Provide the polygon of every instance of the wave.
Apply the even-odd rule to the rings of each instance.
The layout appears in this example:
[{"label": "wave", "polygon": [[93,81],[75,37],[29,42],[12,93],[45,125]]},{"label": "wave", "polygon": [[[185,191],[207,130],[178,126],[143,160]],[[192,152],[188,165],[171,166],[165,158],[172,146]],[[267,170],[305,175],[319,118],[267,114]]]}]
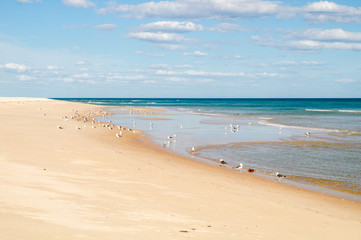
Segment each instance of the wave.
[{"label": "wave", "polygon": [[338,113],[336,112],[343,113],[361,113],[361,110],[355,110],[339,109],[305,109],[305,111],[316,112],[331,112]]},{"label": "wave", "polygon": [[335,132],[343,132],[346,130],[335,129],[317,128],[313,127],[297,126],[291,125],[287,125],[275,123],[268,122],[267,120],[261,120],[263,121],[259,121],[258,124],[267,126],[271,126],[281,128],[289,128],[298,129],[302,129],[310,131],[318,131]]},{"label": "wave", "polygon": [[106,104],[106,102],[98,101],[89,101],[86,103],[91,104]]},{"label": "wave", "polygon": [[334,110],[326,109],[305,109],[305,111],[320,112],[334,112]]},{"label": "wave", "polygon": [[338,110],[338,112],[349,113],[361,113],[361,111],[359,110]]}]

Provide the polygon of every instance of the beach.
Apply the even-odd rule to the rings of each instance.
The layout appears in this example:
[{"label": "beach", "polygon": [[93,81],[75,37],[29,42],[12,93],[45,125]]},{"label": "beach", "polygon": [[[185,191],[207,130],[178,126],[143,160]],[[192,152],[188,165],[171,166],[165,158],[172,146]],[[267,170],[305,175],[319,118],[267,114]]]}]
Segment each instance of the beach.
[{"label": "beach", "polygon": [[[0,105],[0,162],[0,239],[12,239],[278,239],[361,239],[361,203],[280,183],[245,172],[232,171],[217,165],[211,165],[174,154],[149,141],[143,132],[124,130],[122,137],[115,137],[120,129],[104,127],[99,123],[94,124],[95,128],[91,127],[91,116],[104,113],[101,106],[44,99],[10,98],[0,98]],[[74,119],[69,118],[76,113],[80,114]]]}]

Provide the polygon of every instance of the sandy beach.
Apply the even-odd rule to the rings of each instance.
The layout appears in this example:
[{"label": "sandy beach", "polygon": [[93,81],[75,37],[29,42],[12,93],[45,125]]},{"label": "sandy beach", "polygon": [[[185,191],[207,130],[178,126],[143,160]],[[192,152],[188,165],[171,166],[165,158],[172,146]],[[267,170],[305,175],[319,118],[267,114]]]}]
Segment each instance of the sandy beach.
[{"label": "sandy beach", "polygon": [[[361,203],[286,185],[279,182],[261,178],[250,173],[231,171],[221,167],[198,162],[170,153],[148,141],[143,133],[124,130],[122,137],[117,138],[118,128],[109,129],[96,122],[93,129],[90,116],[84,123],[84,116],[103,113],[99,106],[44,99],[10,98],[0,98],[0,240],[19,239],[167,239],[279,239],[361,239]],[[76,116],[73,120],[69,116]]]}]

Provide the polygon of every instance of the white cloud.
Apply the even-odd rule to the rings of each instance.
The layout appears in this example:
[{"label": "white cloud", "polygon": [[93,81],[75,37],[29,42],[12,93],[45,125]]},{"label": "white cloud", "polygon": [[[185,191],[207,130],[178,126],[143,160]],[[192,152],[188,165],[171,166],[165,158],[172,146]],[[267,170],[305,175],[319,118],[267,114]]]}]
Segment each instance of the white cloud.
[{"label": "white cloud", "polygon": [[244,32],[249,30],[245,28],[240,26],[240,25],[228,23],[221,23],[219,24],[218,24],[213,27],[207,29],[207,30],[212,31],[223,33],[227,33]]},{"label": "white cloud", "polygon": [[74,64],[77,65],[86,65],[86,62],[82,61],[78,61]]},{"label": "white cloud", "polygon": [[63,69],[63,67],[53,66],[50,65],[46,67],[48,68],[46,69],[51,70],[56,70]]},{"label": "white cloud", "polygon": [[266,36],[252,36],[251,40],[254,40],[257,44],[261,46],[274,47],[283,49],[296,50],[317,50],[322,49],[345,50],[361,50],[361,43],[357,42],[353,42],[331,41],[318,41],[310,39],[294,40],[276,40],[270,37]]},{"label": "white cloud", "polygon": [[271,64],[273,65],[290,66],[315,66],[324,65],[324,62],[314,61],[303,61],[299,62],[290,60],[286,60],[286,61],[275,62]]},{"label": "white cloud", "polygon": [[290,38],[301,38],[314,40],[331,41],[361,41],[361,32],[352,32],[344,31],[343,29],[337,28],[339,29],[324,29],[326,30],[318,29],[309,29],[300,31],[296,31],[287,35]]},{"label": "white cloud", "polygon": [[165,50],[178,51],[185,50],[186,48],[185,46],[177,44],[158,44],[156,45]]},{"label": "white cloud", "polygon": [[166,33],[156,32],[158,33],[152,32],[132,32],[128,34],[127,37],[146,41],[157,42],[167,42],[172,43],[170,42],[178,43],[183,42],[190,41],[190,39],[187,39],[182,36],[178,34],[172,33]]},{"label": "white cloud", "polygon": [[18,72],[24,72],[30,69],[30,68],[22,64],[11,63],[7,63],[2,67],[6,70]]},{"label": "white cloud", "polygon": [[68,6],[77,7],[81,7],[86,8],[95,6],[96,5],[92,2],[87,0],[63,0],[63,4],[67,5]]},{"label": "white cloud", "polygon": [[171,71],[162,70],[159,70],[155,71],[156,76],[157,75],[180,76],[189,76],[208,77],[241,77],[246,75],[242,72],[237,73],[225,72],[209,72],[203,71],[189,70],[181,72]]},{"label": "white cloud", "polygon": [[245,75],[243,72],[236,73],[226,72],[209,72],[201,71],[190,70],[183,72],[187,75],[194,76],[208,76],[225,77],[241,77]]},{"label": "white cloud", "polygon": [[135,80],[141,80],[145,78],[145,76],[143,75],[114,75],[116,76],[111,76],[107,77],[107,80],[126,80],[130,81]]},{"label": "white cloud", "polygon": [[185,65],[177,65],[173,67],[176,68],[181,69],[194,68],[194,66],[187,64],[183,64]]},{"label": "white cloud", "polygon": [[90,78],[90,75],[87,73],[82,73],[80,74],[73,74],[73,78],[78,79]]},{"label": "white cloud", "polygon": [[145,56],[157,57],[161,57],[165,56],[164,54],[152,53],[141,51],[137,51],[134,53]]},{"label": "white cloud", "polygon": [[361,50],[361,43],[357,43],[337,42],[324,42],[309,40],[302,40],[298,41],[293,41],[288,43],[288,47],[291,48],[307,50],[324,49],[346,50]]},{"label": "white cloud", "polygon": [[106,8],[99,9],[98,13],[102,14],[109,13],[129,13],[129,17],[146,18],[159,17],[172,19],[187,18],[199,19],[200,18],[207,18],[211,19],[218,18],[224,19],[248,17],[264,16],[276,13],[279,9],[280,5],[279,2],[266,1],[260,0],[227,0],[227,2],[220,0],[177,0],[173,1],[147,2],[144,3],[131,5],[129,4],[119,4],[111,1]]},{"label": "white cloud", "polygon": [[179,77],[169,77],[165,78],[166,81],[175,82],[188,82],[189,80],[190,79]]},{"label": "white cloud", "polygon": [[30,81],[36,79],[34,77],[27,75],[21,75],[17,76],[17,79],[21,81]]},{"label": "white cloud", "polygon": [[69,83],[74,81],[74,79],[69,77],[65,77],[67,78],[63,78],[63,80],[65,83]]},{"label": "white cloud", "polygon": [[285,77],[284,75],[276,73],[262,72],[260,73],[247,74],[249,75],[247,76],[254,77]]},{"label": "white cloud", "polygon": [[17,0],[17,2],[26,3],[40,2],[42,1],[40,0],[34,0],[36,1],[28,0]]},{"label": "white cloud", "polygon": [[308,21],[313,23],[334,22],[361,22],[361,8],[342,5],[327,1],[321,1],[308,3],[307,5],[294,7],[285,5],[280,1],[252,0],[227,0],[226,2],[221,0],[177,0],[173,1],[160,1],[158,2],[150,1],[138,4],[121,4],[114,2],[109,2],[107,7],[96,10],[100,14],[113,13],[119,13],[126,17],[147,18],[189,19],[221,19],[225,20],[232,19],[262,17],[274,15],[280,18],[293,18],[297,16],[302,16]]},{"label": "white cloud", "polygon": [[202,25],[195,24],[191,22],[187,22],[169,21],[157,21],[159,22],[154,22],[142,25],[137,28],[141,31],[152,32],[186,32],[203,31],[203,28],[204,29]]},{"label": "white cloud", "polygon": [[168,64],[154,64],[147,66],[150,68],[165,69],[172,69],[172,67]]},{"label": "white cloud", "polygon": [[340,5],[333,2],[325,1],[320,1],[318,2],[313,2],[308,4],[300,9],[301,13],[304,17],[307,20],[314,23],[335,22],[356,22],[361,23],[361,7],[356,8],[344,5]]},{"label": "white cloud", "polygon": [[182,55],[187,56],[195,56],[199,57],[206,56],[209,54],[198,51],[195,51],[192,53],[187,53],[187,52]]},{"label": "white cloud", "polygon": [[93,27],[94,29],[107,31],[111,31],[117,29],[117,25],[113,24],[103,24],[101,25],[97,25]]}]

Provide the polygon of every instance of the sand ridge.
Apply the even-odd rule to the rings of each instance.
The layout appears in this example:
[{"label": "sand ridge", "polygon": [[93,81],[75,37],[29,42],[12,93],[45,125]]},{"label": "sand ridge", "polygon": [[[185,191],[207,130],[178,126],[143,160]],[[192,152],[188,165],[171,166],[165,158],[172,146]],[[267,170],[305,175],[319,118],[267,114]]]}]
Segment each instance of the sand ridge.
[{"label": "sand ridge", "polygon": [[[91,114],[84,123],[83,117],[89,113],[100,114],[105,113],[100,106],[44,99],[40,101],[22,98],[2,100],[0,104],[0,216],[0,239],[9,239],[252,239],[361,239],[361,203],[284,185],[276,181],[270,181],[244,172],[240,173],[194,161],[165,151],[161,148],[147,143],[142,133],[125,130],[123,136],[118,138],[114,135],[120,130],[115,126],[111,129],[100,125],[109,123],[93,123],[97,128],[91,128]],[[76,114],[80,114],[75,119],[64,120]]]}]

